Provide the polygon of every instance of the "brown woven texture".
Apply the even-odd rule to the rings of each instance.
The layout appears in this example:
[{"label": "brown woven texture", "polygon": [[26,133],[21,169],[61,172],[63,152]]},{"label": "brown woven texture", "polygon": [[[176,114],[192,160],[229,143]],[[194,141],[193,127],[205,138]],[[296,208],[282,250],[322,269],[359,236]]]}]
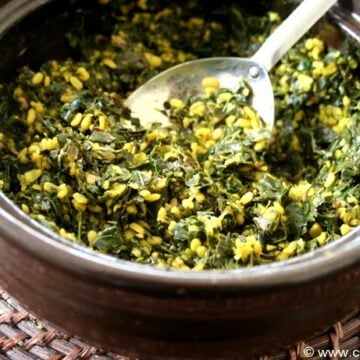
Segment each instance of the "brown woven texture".
[{"label": "brown woven texture", "polygon": [[[29,360],[42,359],[57,360],[61,359],[66,360],[84,359],[95,360],[132,360],[128,357],[106,352],[83,342],[76,337],[69,334],[57,332],[45,322],[40,321],[29,313],[9,295],[0,289],[0,360]],[[287,359],[291,360],[304,359],[304,349],[309,345],[316,351],[321,349],[332,350],[338,350],[345,349],[350,351],[360,349],[360,311],[357,311],[336,324],[326,332],[296,345],[275,355],[263,356],[258,360],[278,360]],[[315,356],[310,359],[321,359]],[[350,356],[345,359],[352,359]]]}]

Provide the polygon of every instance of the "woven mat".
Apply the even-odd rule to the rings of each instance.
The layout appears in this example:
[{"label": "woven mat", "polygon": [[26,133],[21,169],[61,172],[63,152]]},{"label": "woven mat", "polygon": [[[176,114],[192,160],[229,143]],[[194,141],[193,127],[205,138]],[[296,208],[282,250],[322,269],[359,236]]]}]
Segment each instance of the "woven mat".
[{"label": "woven mat", "polygon": [[[90,360],[130,360],[130,358],[101,350],[83,342],[76,337],[66,333],[60,333],[56,331],[49,325],[33,316],[11,297],[0,289],[0,360],[33,360],[37,359],[56,360],[62,359],[67,360],[83,359]],[[350,351],[360,349],[360,310],[339,322],[326,332],[303,342],[297,344],[291,348],[275,355],[263,356],[258,360],[277,360],[288,359],[293,360],[304,359],[304,349],[309,345],[316,351],[320,349],[345,349]],[[315,356],[311,359],[321,359]],[[352,359],[350,356],[345,359]]]}]

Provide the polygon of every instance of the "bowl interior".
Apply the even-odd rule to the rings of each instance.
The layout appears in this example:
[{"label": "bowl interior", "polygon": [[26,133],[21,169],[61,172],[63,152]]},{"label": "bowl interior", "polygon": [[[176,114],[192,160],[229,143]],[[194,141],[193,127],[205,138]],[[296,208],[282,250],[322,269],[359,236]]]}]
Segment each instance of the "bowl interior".
[{"label": "bowl interior", "polygon": [[[1,193],[0,200],[0,215],[4,219],[0,223],[0,229],[21,246],[47,260],[81,273],[89,272],[100,279],[112,282],[121,281],[125,276],[135,283],[150,286],[156,285],[208,289],[219,286],[238,290],[260,286],[292,285],[302,281],[313,281],[317,278],[343,269],[359,262],[360,240],[360,228],[356,229],[341,239],[315,251],[286,261],[251,268],[223,271],[214,270],[192,273],[180,271],[169,272],[95,253],[60,237],[41,226],[19,210]],[[97,1],[73,0],[65,2],[36,0],[29,2],[22,0],[14,0],[0,15],[0,50],[3,55],[0,58],[0,81],[6,82],[16,74],[16,69],[26,64],[36,69],[44,61],[49,58],[64,59],[70,56],[76,58],[80,55],[68,45],[66,34],[72,26],[82,26],[88,33],[105,32],[109,31],[109,25],[103,21],[104,14],[103,8]],[[343,34],[337,31],[335,36],[330,38],[342,47]],[[12,229],[17,228],[20,232],[15,236]],[[4,114],[0,121],[6,121]]]}]

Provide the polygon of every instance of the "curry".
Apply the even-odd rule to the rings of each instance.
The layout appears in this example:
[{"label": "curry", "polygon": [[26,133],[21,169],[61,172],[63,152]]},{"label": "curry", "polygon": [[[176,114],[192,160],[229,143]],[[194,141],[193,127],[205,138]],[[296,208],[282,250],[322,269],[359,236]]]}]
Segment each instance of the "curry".
[{"label": "curry", "polygon": [[81,56],[63,61],[50,59],[38,69],[23,67],[13,81],[0,87],[1,132],[0,137],[0,186],[3,192],[28,215],[65,238],[113,256],[166,269],[171,268],[184,270],[227,269],[263,264],[286,259],[315,249],[339,238],[360,225],[360,83],[358,73],[360,51],[351,44],[342,52],[328,47],[321,39],[309,34],[292,49],[271,72],[276,104],[276,124],[272,134],[265,128],[261,119],[250,106],[251,88],[239,78],[239,90],[232,92],[221,88],[214,78],[203,78],[204,96],[170,100],[164,104],[163,111],[171,121],[171,127],[156,124],[144,129],[123,104],[128,94],[157,73],[180,62],[208,56],[250,56],[281,21],[280,15],[272,11],[264,15],[248,14],[237,2],[225,3],[210,11],[199,1],[186,1],[182,4],[140,0],[136,1],[103,1],[105,20],[114,24],[110,32],[89,36],[76,26],[68,33],[68,42]]}]

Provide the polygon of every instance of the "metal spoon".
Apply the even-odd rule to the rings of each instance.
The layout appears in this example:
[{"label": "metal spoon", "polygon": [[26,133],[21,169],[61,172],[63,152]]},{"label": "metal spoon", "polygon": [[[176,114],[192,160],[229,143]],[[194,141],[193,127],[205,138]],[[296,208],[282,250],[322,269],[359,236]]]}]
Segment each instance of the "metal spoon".
[{"label": "metal spoon", "polygon": [[268,73],[281,58],[320,17],[334,4],[337,0],[304,0],[290,15],[269,37],[251,59],[230,57],[218,57],[202,59],[188,62],[175,66],[155,76],[131,94],[124,104],[131,110],[133,116],[139,118],[142,125],[146,126],[156,122],[165,125],[169,124],[168,118],[161,112],[164,102],[172,98],[185,98],[191,95],[201,94],[204,90],[201,84],[203,77],[214,77],[219,81],[222,88],[226,88],[232,91],[236,91],[239,85],[239,79],[245,79],[253,90],[252,105],[271,130],[274,123],[274,96]]}]

